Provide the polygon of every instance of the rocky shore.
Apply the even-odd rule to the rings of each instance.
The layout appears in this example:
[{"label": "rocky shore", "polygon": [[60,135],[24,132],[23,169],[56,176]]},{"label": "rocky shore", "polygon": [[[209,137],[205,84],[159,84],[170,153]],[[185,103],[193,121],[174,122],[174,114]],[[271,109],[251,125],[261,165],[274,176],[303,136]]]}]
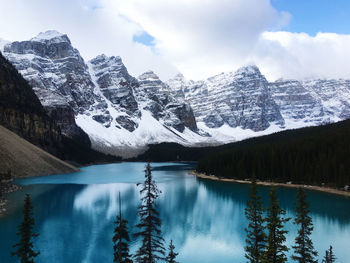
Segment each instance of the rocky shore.
[{"label": "rocky shore", "polygon": [[[334,188],[319,186],[310,185],[294,184],[290,182],[284,183],[269,182],[263,181],[258,181],[257,183],[258,185],[269,186],[281,187],[296,188],[300,188],[300,187],[304,188],[308,190],[312,190],[331,194],[339,195],[350,198],[350,191],[343,190]],[[198,178],[207,179],[216,181],[229,182],[237,183],[250,184],[250,180],[240,180],[228,178],[220,178],[213,175],[208,175],[200,173],[198,173],[195,171],[191,171],[190,174],[193,175]]]},{"label": "rocky shore", "polygon": [[5,197],[5,195],[9,193],[14,192],[20,189],[20,186],[12,184],[13,180],[11,180],[13,179],[4,181],[6,180],[0,182],[0,215],[6,212],[6,206],[8,202],[8,201]]}]

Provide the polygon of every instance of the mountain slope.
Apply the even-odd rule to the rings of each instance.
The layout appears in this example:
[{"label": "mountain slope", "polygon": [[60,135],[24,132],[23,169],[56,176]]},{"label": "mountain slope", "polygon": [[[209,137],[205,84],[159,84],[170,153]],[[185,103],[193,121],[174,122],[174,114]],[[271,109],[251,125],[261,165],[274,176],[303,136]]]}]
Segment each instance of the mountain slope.
[{"label": "mountain slope", "polygon": [[14,177],[21,177],[45,175],[53,174],[78,172],[78,169],[71,165],[64,162],[27,141],[0,125],[0,171],[4,172],[11,171],[11,175]]},{"label": "mountain slope", "polygon": [[0,124],[6,127],[17,134],[35,144],[40,146],[49,151],[54,151],[58,146],[60,142],[60,130],[56,124],[48,117],[33,90],[12,65],[0,54]]}]

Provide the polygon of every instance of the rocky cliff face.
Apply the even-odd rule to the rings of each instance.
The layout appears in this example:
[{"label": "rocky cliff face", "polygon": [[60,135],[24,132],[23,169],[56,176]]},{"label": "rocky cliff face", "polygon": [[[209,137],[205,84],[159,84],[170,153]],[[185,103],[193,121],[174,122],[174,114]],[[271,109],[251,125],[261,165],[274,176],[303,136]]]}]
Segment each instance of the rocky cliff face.
[{"label": "rocky cliff face", "polygon": [[33,90],[12,65],[0,54],[0,124],[33,143],[39,145],[47,150],[53,150],[60,142],[61,132],[57,125],[48,117]]},{"label": "rocky cliff face", "polygon": [[182,133],[186,127],[195,132],[197,131],[197,127],[194,115],[190,105],[184,101],[178,100],[172,95],[168,86],[160,80],[158,76],[152,71],[148,71],[138,77],[140,85],[136,89],[136,95],[143,109],[151,112],[153,117],[166,126],[172,127]]},{"label": "rocky cliff face", "polygon": [[71,138],[80,136],[85,143],[90,144],[88,137],[76,124],[68,106],[77,112],[85,112],[95,100],[92,90],[93,86],[87,67],[84,62],[78,51],[72,47],[70,41],[66,35],[60,34],[54,31],[49,31],[45,33],[42,33],[28,41],[19,42],[15,42],[5,45],[4,52],[6,56],[33,88],[40,101],[50,116],[56,119],[62,130],[63,134]]},{"label": "rocky cliff face", "polygon": [[328,116],[330,121],[337,121],[346,119],[350,118],[350,80],[338,79],[320,79],[316,80],[308,80],[302,82],[303,86],[317,99],[321,102],[326,116]]},{"label": "rocky cliff face", "polygon": [[307,123],[317,123],[321,124],[325,122],[330,122],[329,117],[325,114],[321,99],[315,96],[297,80],[278,80],[269,85],[274,101],[276,102],[284,119],[290,122],[303,123],[307,126]]},{"label": "rocky cliff face", "polygon": [[174,95],[191,102],[197,121],[202,122],[209,128],[218,128],[225,124],[233,128],[238,127],[255,131],[259,131],[267,129],[271,123],[275,123],[279,125],[283,125],[284,121],[280,113],[278,106],[272,97],[267,80],[260,72],[258,68],[254,66],[241,68],[236,72],[223,73],[203,81],[185,83],[181,75],[177,75],[175,79],[170,80],[169,84],[174,91]]},{"label": "rocky cliff face", "polygon": [[[95,121],[99,122],[107,128],[109,128],[113,122],[115,126],[120,129],[123,128],[131,132],[137,128],[137,122],[134,121],[140,117],[141,113],[138,107],[138,104],[135,98],[134,90],[138,85],[137,80],[131,76],[129,74],[120,57],[108,57],[104,55],[100,55],[90,61],[89,62],[90,73],[95,81],[95,93],[97,97],[100,97],[100,103],[93,106],[98,113],[93,117]],[[118,114],[112,114],[109,108],[113,109],[113,112]]]}]

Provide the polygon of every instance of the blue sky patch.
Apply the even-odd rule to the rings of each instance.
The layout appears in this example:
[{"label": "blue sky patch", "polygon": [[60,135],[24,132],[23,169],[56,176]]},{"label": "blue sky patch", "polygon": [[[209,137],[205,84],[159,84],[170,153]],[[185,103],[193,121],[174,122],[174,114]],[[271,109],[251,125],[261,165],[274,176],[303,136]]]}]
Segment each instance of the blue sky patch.
[{"label": "blue sky patch", "polygon": [[283,0],[271,0],[272,5],[279,11],[286,11],[290,13],[292,18],[288,27],[282,29],[293,32],[304,32],[315,36],[318,32],[329,32],[341,34],[350,34],[350,0]]},{"label": "blue sky patch", "polygon": [[154,37],[147,33],[148,32],[143,31],[141,34],[135,35],[133,37],[133,41],[139,43],[140,43],[147,46],[154,46]]}]

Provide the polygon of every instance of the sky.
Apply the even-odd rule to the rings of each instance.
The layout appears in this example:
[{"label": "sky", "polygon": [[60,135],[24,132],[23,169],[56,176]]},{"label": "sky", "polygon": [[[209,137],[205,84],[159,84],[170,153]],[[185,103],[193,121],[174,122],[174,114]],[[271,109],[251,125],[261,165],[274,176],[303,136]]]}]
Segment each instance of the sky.
[{"label": "sky", "polygon": [[308,78],[350,78],[349,64],[350,58],[350,1],[345,0],[171,0],[0,0],[0,38],[12,41],[28,40],[41,32],[53,29],[68,35],[74,47],[78,48],[85,61],[103,53],[109,56],[120,56],[131,74],[137,76],[148,70],[152,70],[159,75],[162,80],[166,80],[181,72],[188,79],[204,79],[223,72],[236,70],[240,67],[255,64],[268,79],[289,78],[303,79]]}]

